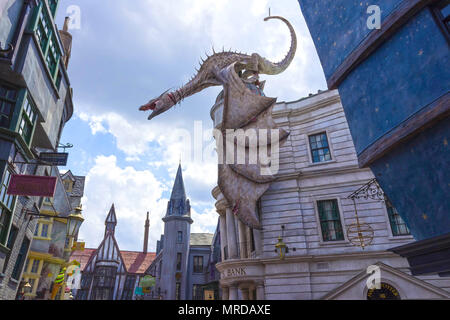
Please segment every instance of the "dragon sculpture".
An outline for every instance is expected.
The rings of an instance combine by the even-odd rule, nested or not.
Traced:
[[[225,159],[219,159],[218,186],[231,207],[234,213],[243,223],[252,228],[261,229],[261,225],[257,213],[257,201],[264,194],[275,179],[274,174],[264,169],[270,168],[270,163],[262,163],[259,158],[256,164],[249,164],[250,151],[247,141],[236,142],[235,136],[227,136],[227,132],[242,129],[266,129],[267,131],[256,130],[259,149],[265,144],[263,149],[267,151],[267,158],[270,158],[273,142],[282,145],[290,134],[282,129],[278,129],[272,117],[272,110],[277,100],[257,93],[251,88],[259,88],[261,92],[264,88],[265,82],[259,82],[259,74],[275,75],[284,72],[293,60],[297,47],[297,40],[295,32],[291,24],[285,18],[278,16],[269,16],[263,20],[278,19],[282,21],[288,26],[291,36],[291,47],[285,58],[280,63],[273,63],[256,53],[251,55],[234,52],[214,52],[204,60],[196,74],[186,85],[172,92],[167,91],[139,108],[143,111],[152,110],[149,120],[165,112],[184,99],[211,86],[223,86],[224,103],[222,124],[220,129],[223,139],[216,140],[222,151],[219,157],[227,154],[227,139],[233,139],[231,145],[237,148],[244,147],[246,160],[245,164],[240,164],[236,161],[229,165]],[[270,132],[277,131],[275,136],[278,141],[270,141],[275,138]]]

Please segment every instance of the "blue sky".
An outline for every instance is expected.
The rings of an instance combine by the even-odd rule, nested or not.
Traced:
[[[148,114],[138,111],[139,106],[170,88],[182,85],[193,75],[201,57],[223,47],[248,53],[256,52],[273,61],[281,60],[289,48],[289,33],[285,25],[276,20],[264,22],[270,6],[272,15],[281,15],[290,20],[297,32],[298,42],[297,56],[288,70],[277,76],[262,76],[267,82],[265,92],[267,96],[278,97],[278,101],[293,101],[326,88],[325,78],[311,38],[296,0],[112,0],[104,1],[78,0],[61,0],[56,22],[61,28],[68,7],[75,4],[81,9],[80,29],[72,29],[73,41],[72,56],[68,71],[74,91],[75,114],[65,127],[61,143],[73,143],[67,167],[61,170],[71,169],[74,175],[86,175],[85,196],[82,201],[86,219],[81,228],[80,237],[86,241],[87,247],[97,247],[103,236],[105,219],[111,205],[115,203],[118,222],[116,237],[122,250],[142,250],[145,213],[150,210],[150,250],[155,250],[156,242],[163,230],[162,221],[179,161],[181,156],[186,192],[191,201],[193,221],[192,232],[214,232],[218,217],[211,192],[217,181],[216,156],[212,148],[210,110],[221,87],[210,88],[184,101],[178,106],[151,121],[147,121]],[[204,134],[203,159],[193,159],[193,141],[183,140],[180,133],[194,131],[194,122],[201,123]]]

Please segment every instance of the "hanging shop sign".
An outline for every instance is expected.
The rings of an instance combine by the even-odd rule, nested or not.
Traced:
[[[25,196],[48,197],[53,197],[55,192],[57,177],[47,176],[21,175],[12,175],[7,192],[8,195]]]
[[[46,153],[40,153],[39,158],[40,161],[48,163],[54,166],[65,166],[67,165],[68,157],[69,153],[50,153],[44,152]]]
[[[155,284],[155,278],[151,276],[147,275],[145,277],[141,278],[140,283],[139,281],[139,286],[143,288],[150,288],[154,286]]]

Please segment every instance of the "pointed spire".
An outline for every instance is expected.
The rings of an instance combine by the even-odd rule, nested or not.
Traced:
[[[114,203],[113,203],[109,212],[105,220],[105,227],[106,225],[105,232],[105,237],[107,233],[110,232],[114,233],[115,229],[115,227],[117,224],[117,220],[116,216]]]
[[[180,162],[178,169],[175,180],[171,195],[171,200],[176,200],[180,199],[184,201],[186,200],[186,196],[183,178],[182,173],[182,169],[181,164]]]

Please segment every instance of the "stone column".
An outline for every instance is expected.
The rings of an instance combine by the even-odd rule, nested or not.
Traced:
[[[256,229],[253,229],[253,235],[254,239],[256,256],[259,257],[262,255],[262,242],[261,231]]]
[[[222,287],[222,300],[229,300],[229,287]]]
[[[246,230],[247,248],[247,258],[251,258],[252,256],[252,229],[249,228],[251,227],[246,226]]]
[[[252,286],[250,287],[249,288],[249,300],[256,300],[256,298],[253,293],[253,291],[255,288],[256,287]]]
[[[231,207],[227,207],[229,208],[226,208],[226,221],[227,237],[228,251],[228,255],[230,259],[236,259],[238,258],[237,251],[237,239],[235,225],[235,218],[233,213]],[[230,295],[231,297],[231,292]]]
[[[239,238],[240,258],[242,259],[246,259],[247,257],[247,247],[246,230],[246,226],[239,220],[238,219],[239,233]]]
[[[236,286],[230,286],[229,289],[229,300],[238,300],[238,287]]]
[[[242,300],[249,300],[249,289],[247,288],[241,288],[240,291],[241,289],[242,296]]]
[[[258,281],[256,284],[256,295],[257,295],[256,299],[259,300],[265,300],[265,295],[264,282],[262,281]]]
[[[221,253],[222,261],[225,261],[225,248],[227,245],[227,233],[226,218],[225,213],[220,214],[219,212],[220,216],[220,233],[221,249]],[[229,249],[226,250],[228,250],[227,254],[229,259]]]

